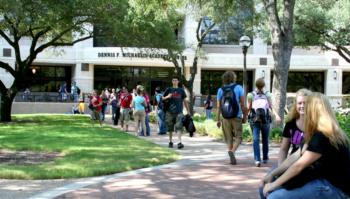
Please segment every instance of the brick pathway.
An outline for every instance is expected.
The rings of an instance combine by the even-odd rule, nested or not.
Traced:
[[[248,199],[258,198],[257,190],[260,180],[276,161],[278,146],[274,146],[270,147],[270,156],[271,160],[268,164],[258,168],[254,166],[253,159],[252,148],[251,144],[242,144],[239,148],[236,155],[238,164],[234,166],[229,164],[229,160],[224,143],[216,141],[208,137],[196,136],[191,138],[185,135],[183,141],[185,148],[181,150],[173,149],[180,152],[181,156],[181,160],[165,165],[105,176],[80,179],[66,180],[23,181],[0,180],[0,184],[13,187],[11,193],[7,187],[3,195],[0,187],[0,198],[19,199],[25,198],[30,199],[42,199],[55,198],[59,199],[74,198],[92,199],[93,198],[109,199],[162,198],[166,199],[185,198],[198,198],[209,199],[213,198]],[[154,124],[152,127],[152,136],[148,137],[139,137],[167,147],[168,142],[168,135],[162,136],[157,135]],[[177,136],[175,136],[175,144]]]
[[[237,153],[237,157],[238,165],[230,165],[226,151],[226,147],[224,143],[215,141],[208,137],[204,137],[196,136],[191,138],[186,135],[182,140],[186,147],[182,150],[177,150],[182,154],[182,159],[172,164],[148,169],[139,170],[132,173],[122,174],[99,181],[90,185],[75,189],[71,192],[66,186],[66,193],[56,196],[57,199],[71,199],[75,198],[94,199],[98,198],[105,199],[131,199],[140,198],[145,199],[158,198],[171,199],[178,198],[185,199],[198,198],[209,199],[214,198],[254,199],[258,198],[257,189],[261,179],[276,161],[278,147],[271,147],[270,160],[268,164],[258,168],[254,166],[252,158],[252,146],[249,144],[242,144]],[[141,138],[157,143],[166,147],[168,142],[168,137],[155,135],[155,128],[153,125],[153,136]]]

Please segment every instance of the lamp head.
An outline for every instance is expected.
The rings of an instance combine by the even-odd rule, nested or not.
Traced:
[[[251,44],[251,39],[247,36],[245,35],[241,37],[239,43],[241,47],[249,47]]]

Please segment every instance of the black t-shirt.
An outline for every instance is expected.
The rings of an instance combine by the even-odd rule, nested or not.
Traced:
[[[182,113],[183,109],[183,102],[186,97],[186,93],[185,93],[184,89],[180,88],[167,88],[165,91],[163,96],[165,97],[169,94],[172,93],[172,96],[168,102],[168,106],[167,111],[171,112],[169,113],[177,114]]]
[[[304,140],[304,132],[297,127],[295,119],[291,120],[292,121],[287,122],[284,128],[282,136],[289,139],[292,146],[291,154],[298,150],[302,145]]]
[[[332,185],[340,189],[350,197],[350,153],[349,146],[340,146],[338,150],[333,146],[331,144],[329,139],[321,133],[317,131],[313,136],[310,141],[307,150],[323,155],[316,162],[320,167],[320,177],[325,179],[329,181]]]

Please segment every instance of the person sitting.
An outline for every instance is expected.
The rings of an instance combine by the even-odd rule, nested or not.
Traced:
[[[305,134],[305,143],[301,149],[290,156],[280,165],[270,173],[265,176],[261,181],[264,186],[263,193],[269,199],[276,199],[281,198],[285,199],[304,198],[312,198],[323,199],[327,198],[338,199],[347,199],[350,195],[350,183],[348,183],[350,176],[350,154],[349,139],[340,127],[327,97],[320,93],[314,93],[306,99],[305,120],[304,130]],[[275,181],[271,182],[274,177],[278,177]]]

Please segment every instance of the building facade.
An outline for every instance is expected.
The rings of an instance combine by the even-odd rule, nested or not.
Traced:
[[[145,85],[148,91],[152,93],[156,86],[166,87],[171,84],[170,78],[175,70],[173,64],[164,60],[165,52],[144,52],[136,48],[102,47],[95,47],[93,38],[68,47],[50,48],[39,54],[23,82],[33,91],[42,92],[57,92],[61,82],[67,82],[68,88],[74,80],[83,92],[90,92],[94,89],[108,88],[126,85],[131,88],[140,83]],[[306,49],[295,47],[292,54],[287,89],[288,93],[293,93],[304,87],[316,91],[322,92],[331,97],[333,105],[341,104],[341,97],[350,93],[350,65],[335,52],[323,51],[316,47]],[[199,60],[197,73],[195,78],[193,91],[197,95],[216,94],[216,90],[221,86],[221,75],[227,70],[234,70],[238,75],[238,82],[242,82],[243,60],[242,48],[238,45],[230,44],[221,45],[217,44],[207,44],[203,47],[206,56]],[[271,47],[259,38],[254,38],[252,46],[248,50],[247,56],[248,86],[249,91],[254,88],[254,83],[257,78],[263,77],[267,83],[266,89],[271,91],[273,75],[273,61]],[[186,17],[180,35],[183,39],[187,48],[183,53],[186,57],[184,71],[189,78],[194,55],[193,47],[196,43],[195,33],[197,24],[193,19]],[[14,67],[15,63],[15,57],[13,49],[4,40],[0,38],[0,60],[9,63]],[[5,71],[0,68],[0,79],[9,87],[14,79]],[[22,52],[29,52],[30,41],[23,39],[21,46]]]

